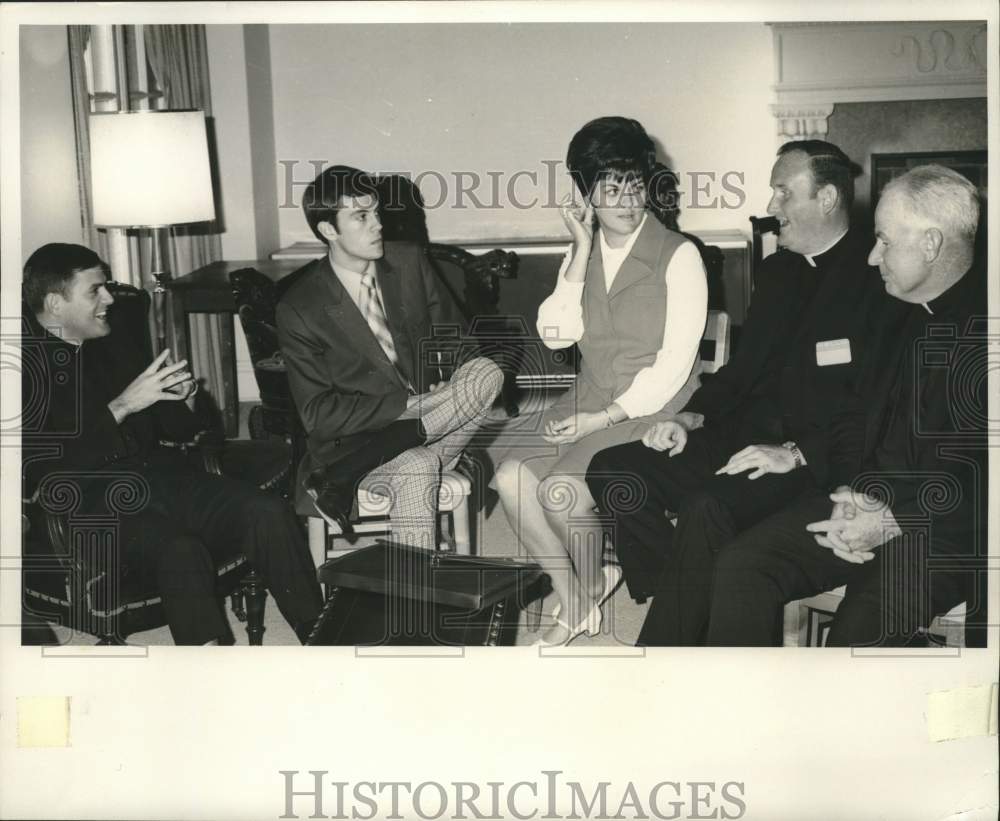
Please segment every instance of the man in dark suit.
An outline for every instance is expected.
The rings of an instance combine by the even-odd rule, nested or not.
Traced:
[[[594,456],[587,479],[601,510],[613,520],[613,541],[633,597],[655,596],[638,640],[640,645],[697,644],[703,639],[715,553],[732,535],[782,507],[802,493],[826,485],[829,417],[847,390],[868,337],[870,312],[885,301],[876,277],[865,262],[870,241],[848,223],[853,191],[853,165],[838,147],[822,141],[800,141],[782,146],[771,174],[772,197],[767,210],[780,221],[779,251],[766,259],[758,275],[750,309],[732,359],[717,374],[707,377],[680,414],[654,427],[642,441],[609,449]],[[635,486],[633,492],[621,495],[622,482]],[[664,511],[678,516],[675,532]]]
[[[303,209],[310,228],[328,247],[328,254],[292,275],[296,281],[284,294],[277,308],[278,339],[287,365],[292,392],[308,437],[308,452],[299,473],[297,506],[300,511],[313,509],[342,526],[347,512],[313,487],[313,502],[306,496],[308,476],[332,461],[356,437],[378,433],[365,441],[368,455],[377,457],[384,447],[386,459],[371,459],[360,487],[390,497],[389,514],[397,539],[429,548],[436,546],[436,511],[441,468],[451,467],[485,419],[504,380],[501,370],[489,359],[475,358],[461,365],[447,382],[429,356],[436,325],[453,332],[460,327],[456,308],[441,288],[422,248],[411,243],[383,243],[375,180],[357,169],[335,165],[319,175],[304,192]],[[330,473],[351,472],[340,463]],[[400,428],[403,421],[420,422]]]
[[[736,537],[718,555],[708,637],[710,645],[780,645],[783,604],[846,584],[847,592],[834,618],[827,645],[906,645],[939,615],[965,600],[968,620],[981,624],[986,614],[985,582],[987,377],[985,260],[974,262],[974,244],[979,210],[977,189],[951,169],[932,165],[914,168],[884,188],[875,215],[876,240],[869,261],[878,265],[886,290],[906,311],[901,333],[887,334],[869,353],[856,387],[835,419],[829,495],[815,490]],[[981,632],[968,643],[985,646]]]
[[[138,573],[156,579],[171,633],[176,644],[212,644],[232,640],[215,588],[217,561],[241,552],[263,577],[284,617],[304,641],[320,611],[322,595],[300,525],[286,503],[246,482],[193,470],[179,450],[162,446],[160,441],[188,441],[198,432],[199,424],[183,402],[197,388],[185,361],[170,364],[168,349],[148,363],[131,340],[112,333],[108,310],[114,301],[106,287],[106,266],[93,251],[75,244],[47,244],[33,253],[24,266],[23,294],[27,310],[23,343],[23,427],[40,456],[24,460],[29,493],[54,471],[71,475],[81,496],[81,513],[105,514],[110,477],[131,473],[143,486],[147,499],[136,501],[137,510],[120,516],[117,548],[122,573]]]

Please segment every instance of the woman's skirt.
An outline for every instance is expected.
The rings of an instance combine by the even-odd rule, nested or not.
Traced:
[[[600,451],[618,445],[640,440],[653,425],[672,416],[681,410],[699,385],[700,360],[682,389],[660,410],[653,414],[629,420],[591,434],[573,443],[557,445],[546,442],[542,439],[547,422],[562,420],[576,413],[602,411],[609,403],[578,378],[575,384],[548,409],[518,417],[507,422],[489,449],[493,464],[498,466],[504,460],[517,459],[540,480],[553,475],[573,477],[583,480],[593,456]]]

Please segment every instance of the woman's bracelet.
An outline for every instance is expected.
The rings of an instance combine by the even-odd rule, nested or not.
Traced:
[[[607,429],[613,427],[615,423],[613,419],[609,410],[605,407],[604,412],[606,415],[608,420],[607,424],[604,429]]]

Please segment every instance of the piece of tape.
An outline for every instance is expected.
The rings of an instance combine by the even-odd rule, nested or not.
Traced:
[[[70,710],[71,698],[67,696],[55,697],[17,697],[17,746],[23,748],[56,747],[70,747]]]
[[[935,742],[981,736],[997,735],[997,710],[998,682],[988,684],[929,693],[927,697],[926,719],[929,739]]]

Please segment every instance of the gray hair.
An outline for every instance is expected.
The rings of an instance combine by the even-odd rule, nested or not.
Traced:
[[[952,237],[972,243],[975,239],[980,211],[979,196],[977,189],[967,178],[953,170],[937,164],[929,164],[916,167],[889,182],[883,190],[883,197],[886,193],[897,191],[906,198],[909,209],[916,215],[927,220]]]

